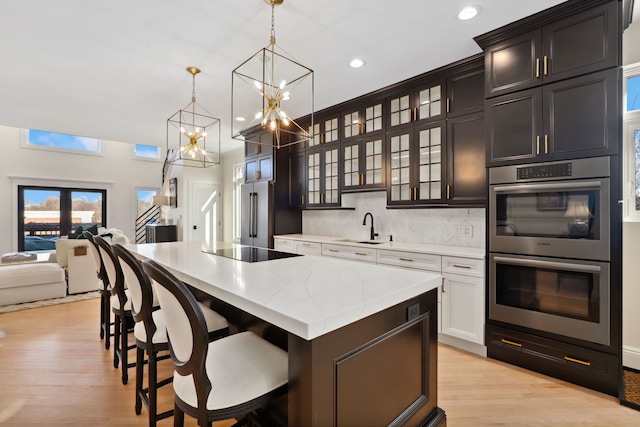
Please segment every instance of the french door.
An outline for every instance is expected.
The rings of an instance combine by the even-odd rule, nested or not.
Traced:
[[[64,236],[74,237],[82,231],[89,229],[106,226],[106,190],[100,190],[34,186],[18,186],[18,250],[23,251],[48,250],[55,249],[55,241]]]

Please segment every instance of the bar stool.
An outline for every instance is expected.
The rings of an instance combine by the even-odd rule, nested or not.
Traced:
[[[172,377],[158,382],[157,375],[157,362],[170,356],[158,357],[158,353],[169,349],[163,310],[153,306],[154,293],[150,278],[144,271],[142,265],[138,259],[120,244],[115,243],[110,246],[117,259],[128,287],[131,304],[131,312],[136,323],[134,330],[136,342],[136,399],[135,408],[136,414],[140,414],[143,402],[147,408],[149,415],[149,426],[155,426],[158,421],[173,415],[173,409],[157,414],[157,389],[172,382]],[[202,304],[198,302],[204,314],[210,341],[228,335],[229,327],[226,319]],[[143,388],[144,355],[146,351],[148,361],[148,388]]]
[[[131,303],[129,297],[129,292],[126,288],[123,274],[119,264],[111,248],[111,244],[100,236],[94,236],[94,240],[98,247],[107,277],[111,286],[111,302],[112,311],[115,315],[114,324],[114,367],[117,368],[121,365],[122,371],[122,383],[127,385],[128,379],[128,368],[135,367],[135,362],[128,363],[128,352],[136,346],[128,344],[128,334],[133,331],[134,321],[131,312]]]
[[[142,262],[145,271],[152,279],[165,318],[171,355],[174,365],[173,385],[175,402],[174,415],[174,426],[184,426],[184,412],[196,418],[199,426],[211,426],[213,421],[232,418],[239,419],[238,426],[256,420],[262,425],[273,423],[261,410],[274,400],[286,394],[288,389],[288,354],[252,332],[241,332],[209,343],[204,315],[195,297],[184,284],[160,265],[151,260],[146,260]]]
[[[89,249],[92,255],[95,264],[97,277],[101,282],[101,286],[99,290],[101,302],[100,309],[100,338],[105,339],[105,349],[110,350],[110,337],[113,336],[111,329],[112,324],[110,315],[111,307],[110,301],[111,295],[111,286],[102,261],[97,244],[94,239],[94,235],[88,231],[83,231],[83,236],[90,242]]]

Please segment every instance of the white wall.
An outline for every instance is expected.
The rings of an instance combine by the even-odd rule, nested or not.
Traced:
[[[232,151],[223,154],[221,163],[222,181],[223,186],[222,190],[223,208],[223,238],[225,242],[233,242],[233,181],[234,167],[235,165],[244,163],[244,148],[241,143],[238,148]]]
[[[640,321],[640,311],[637,307],[640,303],[640,263],[638,259],[640,252],[640,222],[623,222],[623,229],[623,319],[623,365],[629,367],[640,369]],[[623,33],[623,66],[640,62],[640,21],[632,24]]]
[[[133,159],[133,144],[102,140],[102,156],[96,156],[27,148],[21,147],[22,129],[0,126],[0,146],[2,150],[0,157],[0,254],[17,250],[17,184],[60,186],[107,189],[107,226],[121,229],[131,240],[135,234],[136,199],[135,187],[160,187],[162,176],[162,162],[156,162]]]
[[[336,236],[354,239],[370,239],[370,220],[367,218],[367,226],[362,225],[365,213],[371,212],[374,219],[375,232],[379,233],[379,238],[387,241],[392,234],[393,241],[485,248],[485,208],[464,209],[458,208],[386,209],[386,191],[354,193],[342,195],[342,207],[355,207],[355,210],[324,210],[303,212],[303,234]],[[456,226],[471,226],[471,235],[462,236],[453,233]]]

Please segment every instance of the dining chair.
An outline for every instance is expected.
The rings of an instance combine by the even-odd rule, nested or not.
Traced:
[[[158,353],[169,349],[163,310],[158,306],[154,306],[154,292],[150,278],[144,271],[141,263],[135,256],[122,245],[115,243],[111,246],[122,271],[125,282],[128,286],[131,303],[131,313],[136,322],[134,330],[136,349],[136,397],[135,408],[136,414],[140,415],[143,402],[147,408],[149,416],[149,426],[156,426],[158,421],[173,415],[174,409],[157,414],[157,389],[172,382],[172,376],[158,383],[157,372],[157,362],[170,356],[158,357]],[[225,318],[204,305],[200,304],[205,317],[210,341],[228,335],[229,325]],[[144,364],[144,356],[146,352],[148,363],[148,386],[143,388]]]
[[[113,334],[111,328],[113,324],[111,321],[111,306],[110,302],[111,296],[111,288],[97,244],[94,239],[94,235],[90,232],[85,230],[82,235],[90,242],[89,248],[95,265],[97,276],[101,283],[99,290],[101,302],[100,305],[100,338],[105,340],[105,347],[108,351],[110,348],[110,339]]]
[[[129,345],[128,340],[129,333],[133,331],[134,322],[131,310],[131,304],[129,296],[129,291],[126,287],[124,277],[119,264],[111,248],[111,244],[100,236],[93,236],[98,248],[111,288],[111,298],[110,303],[114,317],[114,368],[121,366],[122,372],[122,383],[127,385],[128,379],[128,368],[135,367],[135,362],[128,363],[128,351],[135,348],[135,344]]]
[[[271,402],[288,392],[288,353],[249,331],[241,332],[210,342],[208,338],[205,318],[198,302],[186,285],[153,260],[144,260],[142,264],[145,271],[152,279],[165,318],[170,351],[174,366],[173,384],[175,404],[174,411],[174,427],[184,426],[184,413],[197,419],[198,426],[212,426],[213,421],[233,418],[239,420],[236,425],[257,421],[262,425],[274,423],[262,410]]]

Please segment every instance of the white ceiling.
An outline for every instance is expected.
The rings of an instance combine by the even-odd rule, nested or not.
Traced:
[[[231,71],[269,42],[271,12],[264,0],[56,0],[3,1],[0,19],[0,125],[37,129],[124,142],[165,146],[167,118],[190,102],[192,76],[184,69],[189,66],[199,67],[203,72],[196,78],[198,102],[222,121],[223,152],[240,145],[230,139]],[[277,44],[303,64],[314,70],[316,111],[481,52],[473,37],[557,4],[564,0],[394,0],[286,0],[275,12]],[[459,10],[470,3],[481,6],[483,12],[473,21],[459,21],[456,17]],[[362,69],[351,69],[348,64],[353,57],[363,58],[367,63]]]

